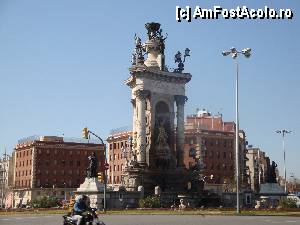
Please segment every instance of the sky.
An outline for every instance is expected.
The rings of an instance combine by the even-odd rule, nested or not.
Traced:
[[[105,139],[112,129],[125,126],[131,126],[132,114],[130,99],[130,90],[123,82],[129,75],[130,60],[134,45],[135,32],[145,41],[146,37],[145,22],[159,22],[164,32],[168,33],[166,44],[166,65],[175,68],[174,55],[178,50],[183,51],[187,46],[192,52],[185,64],[185,71],[192,74],[192,80],[187,84],[186,93],[189,100],[186,104],[186,114],[194,114],[197,108],[206,108],[214,114],[222,113],[224,121],[235,121],[235,65],[232,59],[221,55],[221,51],[234,47],[241,49],[248,47],[252,49],[252,55],[249,59],[239,56],[240,74],[240,128],[246,132],[248,143],[261,148],[272,160],[276,161],[282,175],[283,163],[282,138],[274,132],[279,129],[285,129],[293,131],[286,138],[287,177],[293,175],[300,178],[299,154],[300,122],[299,118],[300,104],[300,46],[299,42],[300,26],[300,3],[296,1],[159,1],[141,1],[53,0],[49,1],[29,0],[25,1],[9,0],[0,0],[0,154],[4,153],[4,148],[10,153],[19,139],[34,135],[52,135],[81,138],[81,129],[86,126]],[[245,5],[250,8],[262,8],[266,5],[274,9],[289,8],[293,10],[294,16],[292,20],[223,20],[197,20],[177,22],[175,18],[175,9],[177,5],[182,7],[198,5],[203,8],[212,8],[215,4],[227,9]]]

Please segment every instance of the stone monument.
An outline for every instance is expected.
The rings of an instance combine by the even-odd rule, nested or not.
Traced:
[[[178,68],[171,71],[165,66],[165,41],[168,35],[163,35],[162,30],[159,23],[147,23],[145,26],[148,38],[144,44],[139,37],[135,34],[135,48],[132,57],[132,65],[129,69],[130,73],[129,77],[124,83],[131,88],[131,101],[133,109],[133,133],[131,151],[136,157],[130,159],[124,171],[122,181],[127,190],[132,191],[136,191],[139,186],[143,186],[145,193],[150,193],[154,192],[154,187],[158,186],[164,191],[184,192],[191,176],[186,169],[183,162],[184,146],[184,107],[185,103],[188,99],[185,94],[185,84],[191,80],[191,74],[183,72],[185,59],[189,54],[189,49],[187,48],[184,53],[183,60],[180,51],[175,56],[175,63],[178,63]]]
[[[88,157],[89,161],[89,167],[87,168],[85,181],[81,184],[79,188],[77,189],[76,194],[82,194],[87,195],[90,199],[90,207],[95,208],[99,209],[103,207],[102,201],[103,199],[103,193],[102,195],[104,188],[104,184],[99,182],[98,178],[97,177],[97,171],[98,161],[96,157],[95,153],[94,153]]]
[[[276,174],[276,169],[277,165],[273,160],[272,163],[269,168],[267,180],[267,183],[261,184],[260,189],[260,195],[261,199],[265,199],[268,205],[272,206],[276,206],[277,205],[280,198],[282,196],[286,195],[286,194],[283,187],[282,187],[277,183]]]

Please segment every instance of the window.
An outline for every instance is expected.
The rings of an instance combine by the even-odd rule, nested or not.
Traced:
[[[224,147],[227,147],[227,140],[224,140]]]
[[[113,143],[113,149],[116,149],[116,143]]]
[[[116,171],[116,165],[114,165],[114,171]]]
[[[226,152],[223,152],[223,158],[226,159]]]
[[[73,166],[73,161],[69,161],[69,165],[72,166]]]
[[[220,156],[220,152],[217,152],[217,157],[219,160]]]
[[[117,170],[118,172],[120,168],[118,164],[117,166]]]
[[[57,165],[57,160],[54,160],[54,165]]]
[[[80,161],[78,159],[77,164],[77,166],[80,166]]]

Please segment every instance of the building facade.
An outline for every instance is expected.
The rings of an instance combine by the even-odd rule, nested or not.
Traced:
[[[129,140],[128,139],[133,136],[131,131],[124,131],[122,132],[117,132],[113,133],[107,138],[108,146],[108,161],[109,165],[108,176],[108,183],[113,187],[118,186],[121,184],[122,178],[122,173],[128,160],[128,154],[130,150]]]
[[[249,169],[249,178],[250,178],[249,182],[252,190],[256,192],[259,192],[261,183],[262,184],[268,182],[269,172],[270,162],[270,158],[268,157],[267,156],[265,152],[260,149],[261,148],[249,146],[247,149],[247,158],[249,159],[246,163],[246,164]]]
[[[224,122],[221,115],[214,116],[205,110],[198,110],[197,114],[186,117],[185,130],[185,167],[192,170],[197,164],[200,164],[205,183],[218,184],[233,184],[235,176],[235,122]],[[242,178],[245,170],[245,163],[246,159],[245,154],[245,136],[242,130],[240,133],[240,173]]]
[[[26,204],[33,199],[39,196],[48,195],[66,199],[84,180],[86,176],[86,170],[88,166],[88,157],[93,153],[95,153],[98,160],[98,171],[104,171],[104,146],[101,144],[89,142],[88,144],[86,140],[76,139],[69,140],[61,137],[49,136],[41,136],[39,137],[31,137],[27,139],[19,141],[15,148],[14,183],[14,207]]]
[[[197,163],[201,163],[203,178],[207,184],[230,184],[234,183],[235,175],[235,122],[224,122],[221,116],[213,116],[205,110],[200,110],[197,114],[186,117],[185,128],[184,155],[184,165],[186,168],[191,170],[197,166]],[[129,131],[126,132],[121,132],[110,135],[107,139],[109,146],[109,162],[110,166],[109,173],[109,178],[110,184],[117,186],[121,184],[122,176],[122,171],[126,162],[126,155],[130,149],[129,140],[128,140],[133,133]],[[245,135],[241,130],[240,147],[241,154],[240,159],[240,167],[241,175],[245,170],[246,155],[245,146]],[[246,178],[244,178],[244,183],[248,182]]]
[[[14,170],[13,163],[13,157],[12,157],[5,153],[1,159],[0,160],[0,208],[3,207],[7,208],[10,207],[10,200],[13,182],[13,168]]]

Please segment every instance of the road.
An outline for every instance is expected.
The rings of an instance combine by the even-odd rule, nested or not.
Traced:
[[[266,225],[271,225],[275,224],[282,225],[300,225],[300,217],[289,217],[269,216],[271,217],[263,216],[212,216],[178,215],[106,215],[101,219],[108,225],[199,225]],[[0,225],[62,225],[62,215],[47,215],[39,216],[41,215],[23,216],[0,216]]]

